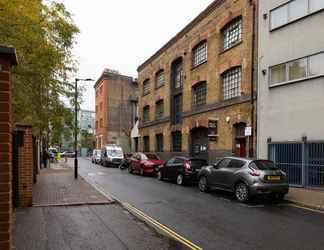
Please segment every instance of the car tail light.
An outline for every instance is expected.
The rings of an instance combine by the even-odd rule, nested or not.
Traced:
[[[190,166],[189,161],[185,161],[184,164],[185,171],[186,171],[190,170]]]
[[[260,176],[261,175],[261,171],[253,168],[250,168],[251,171],[248,173],[252,176]]]

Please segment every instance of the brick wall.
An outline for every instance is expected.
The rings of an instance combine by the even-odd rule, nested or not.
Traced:
[[[148,60],[138,68],[138,78],[140,93],[139,109],[140,113],[140,136],[150,136],[150,149],[154,151],[156,143],[155,135],[161,132],[164,136],[164,152],[172,151],[171,132],[176,131],[182,131],[182,153],[188,153],[190,145],[191,130],[196,127],[206,127],[209,119],[218,119],[218,128],[219,136],[216,142],[209,142],[209,152],[215,152],[213,157],[231,154],[235,151],[236,144],[234,138],[236,133],[235,125],[241,123],[255,127],[252,117],[251,97],[255,89],[251,89],[252,83],[256,83],[256,79],[252,79],[253,65],[252,51],[253,47],[253,26],[254,20],[252,3],[257,4],[257,1],[237,0],[216,0],[207,9]],[[171,66],[173,61],[179,57],[183,59],[184,85],[182,90],[183,104],[182,123],[172,127],[170,122],[171,98]],[[223,101],[222,72],[239,65],[242,69],[241,86],[241,96],[230,100]],[[239,16],[242,20],[242,41],[231,48],[224,51],[222,49],[222,29],[233,20]],[[193,86],[200,81],[207,81],[207,88],[206,105],[198,112],[194,112],[192,105]],[[208,40],[208,61],[197,67],[192,67],[192,58],[193,48],[203,40]],[[159,122],[155,118],[155,102],[164,98],[164,117]],[[153,87],[155,73],[162,69],[165,73],[165,86],[158,88]],[[150,122],[143,123],[143,109],[146,105],[150,105]],[[151,92],[147,95],[143,95],[143,82],[147,79],[151,79]],[[246,149],[253,151],[254,143],[249,144],[246,137]],[[143,149],[143,143],[141,139],[140,148]]]
[[[11,249],[11,238],[12,208],[11,167],[11,153],[12,149],[11,142],[11,85],[11,65],[16,63],[16,58],[14,49],[0,46],[0,250],[7,250]]]
[[[32,198],[33,176],[33,167],[34,163],[33,158],[33,150],[32,131],[32,127],[28,125],[16,124],[16,130],[23,132],[23,143],[19,146],[18,151],[18,195],[19,207],[27,207],[32,205]]]

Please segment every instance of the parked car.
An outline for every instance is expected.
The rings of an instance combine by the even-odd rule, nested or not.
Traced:
[[[135,153],[131,159],[130,164],[128,169],[130,173],[138,172],[140,175],[149,174],[155,174],[159,166],[164,164],[165,162],[159,158],[156,154],[150,153]]]
[[[112,144],[104,146],[101,150],[101,164],[106,167],[110,166],[114,167],[118,167],[121,163],[124,158],[124,156],[122,148],[120,146],[113,144]]]
[[[101,150],[93,150],[92,156],[91,159],[92,163],[99,164],[100,164],[101,158]]]
[[[197,181],[197,175],[201,168],[204,166],[208,165],[207,161],[204,159],[195,158],[181,157],[173,157],[165,163],[163,167],[160,167],[156,177],[160,180],[168,179],[169,180],[176,181],[177,185],[182,185],[186,183],[187,182],[193,182]]]
[[[119,166],[119,167],[121,170],[128,169],[129,165],[130,165],[131,159],[133,156],[133,154],[131,153],[127,153],[129,154],[124,154],[124,159]]]
[[[269,195],[278,200],[283,199],[285,194],[287,194],[289,190],[289,186],[287,181],[285,172],[281,171],[272,161],[266,160],[254,160],[242,158],[230,157],[225,157],[213,165],[202,168],[198,176],[199,180],[199,188],[203,193],[213,188],[229,191],[234,193],[237,200],[241,202],[246,202],[252,197],[260,195]]]
[[[75,152],[73,151],[65,151],[61,153],[61,157],[74,158],[75,156]]]

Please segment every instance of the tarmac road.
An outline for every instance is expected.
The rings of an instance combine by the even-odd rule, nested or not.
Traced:
[[[206,194],[200,192],[196,186],[179,186],[170,182],[162,182],[153,177],[144,177],[130,174],[125,170],[106,168],[92,164],[88,159],[79,159],[79,174],[89,182],[97,186],[116,197],[123,202],[127,202],[151,217],[175,231],[203,249],[257,249],[286,250],[309,249],[324,250],[324,214],[289,206],[289,204],[275,204],[265,200],[260,200],[250,204],[241,204],[236,201],[231,194],[216,191]],[[68,163],[73,167],[73,160]]]

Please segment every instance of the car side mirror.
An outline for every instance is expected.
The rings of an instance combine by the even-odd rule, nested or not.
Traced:
[[[219,167],[217,163],[214,163],[213,166],[215,169],[219,169]]]

